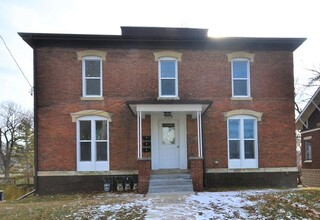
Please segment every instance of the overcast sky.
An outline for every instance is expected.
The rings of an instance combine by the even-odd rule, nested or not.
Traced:
[[[299,86],[305,84],[312,75],[306,68],[320,68],[320,42],[319,19],[320,1],[314,0],[215,0],[208,1],[198,0],[184,0],[180,1],[168,0],[156,1],[146,0],[44,0],[0,0],[0,33],[26,76],[33,86],[33,59],[32,49],[18,36],[17,32],[58,33],[103,34],[120,34],[120,26],[147,26],[205,28],[209,28],[209,35],[213,37],[233,36],[250,37],[305,37],[309,39],[294,52],[295,75]],[[0,39],[0,102],[11,100],[20,104],[26,108],[33,108],[33,98],[30,93],[30,87],[8,52],[2,41]]]

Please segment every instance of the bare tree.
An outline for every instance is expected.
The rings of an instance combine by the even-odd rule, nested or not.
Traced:
[[[21,146],[18,151],[17,159],[24,175],[26,181],[25,183],[29,185],[31,180],[29,179],[33,177],[34,165],[34,132],[33,113],[29,111],[25,112],[24,116],[21,121],[19,128],[20,133],[21,131],[21,135],[22,141]]]
[[[308,86],[308,87],[313,86],[319,86],[319,84],[317,85],[315,84],[320,82],[320,70],[318,70],[315,68],[312,69],[308,69],[306,70],[310,71],[314,73],[314,76],[311,78],[310,79]]]
[[[24,134],[23,134],[21,125],[26,116],[25,112],[22,110],[21,106],[13,102],[5,102],[0,105],[0,130],[1,128],[0,134],[1,140],[0,151],[1,169],[5,175],[5,177],[10,177],[10,170],[14,164],[14,159],[21,148],[22,150]]]

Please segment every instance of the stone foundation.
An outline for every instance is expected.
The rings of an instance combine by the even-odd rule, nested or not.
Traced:
[[[309,187],[320,187],[320,169],[303,169],[301,170],[302,178],[301,176],[302,182],[302,184]]]

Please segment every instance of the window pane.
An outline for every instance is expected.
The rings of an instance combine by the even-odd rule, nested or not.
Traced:
[[[174,95],[172,96],[176,95],[175,88],[175,79],[162,79],[161,82],[161,87],[162,85],[161,91],[161,95]]]
[[[232,159],[240,159],[240,141],[238,140],[230,140],[229,143],[229,158]]]
[[[175,78],[176,76],[176,61],[160,61],[161,77],[162,78]]]
[[[309,141],[305,141],[305,148],[306,152],[305,150],[306,157],[305,155],[306,158],[304,159],[308,160],[312,160],[312,155],[311,142]]]
[[[87,79],[86,82],[86,95],[101,95],[100,90],[101,90],[100,87],[100,79]]]
[[[233,83],[234,95],[237,96],[246,96],[248,95],[247,90],[247,80],[234,80]]]
[[[253,159],[255,158],[254,153],[254,140],[246,140],[244,141],[245,147],[245,159]]]
[[[247,74],[248,70],[247,69],[247,65],[248,61],[233,61],[233,78],[247,78]]]
[[[162,143],[165,144],[175,144],[175,124],[171,123],[167,123],[162,125]]]
[[[80,143],[80,160],[83,161],[91,161],[91,142],[84,142]]]
[[[97,146],[97,151],[96,149],[97,156],[96,154],[97,161],[106,161],[108,160],[107,147],[107,142],[97,142],[96,144]]]
[[[85,63],[85,76],[88,77],[100,77],[100,60],[86,60]]]
[[[108,140],[107,133],[108,129],[108,125],[107,121],[96,121],[96,140]]]
[[[91,140],[91,121],[80,121],[80,140]]]
[[[229,139],[239,139],[239,130],[240,120],[236,119],[235,121],[235,119],[231,119],[230,121],[229,119]]]
[[[252,119],[245,119],[244,122],[244,138],[246,139],[250,139],[248,138],[253,139],[254,137],[254,120]]]

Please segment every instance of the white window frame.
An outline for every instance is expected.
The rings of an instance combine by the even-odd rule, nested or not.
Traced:
[[[238,116],[233,116],[228,118],[227,123],[227,127],[228,145],[227,143],[228,149],[228,168],[231,169],[239,169],[254,168],[258,168],[258,135],[257,122],[257,118],[251,116],[241,115],[236,115]],[[240,137],[240,158],[238,159],[230,159],[229,141],[233,139],[229,139],[229,120],[233,120],[232,119],[240,120],[240,129],[239,133]],[[244,120],[247,119],[254,120],[254,159],[246,159],[245,157],[244,140]]]
[[[109,146],[110,139],[109,141],[109,126],[110,124],[108,119],[104,117],[98,116],[82,116],[84,117],[79,117],[77,120],[77,151],[77,171],[109,171],[109,163],[110,159]],[[91,161],[81,161],[80,158],[80,121],[90,121],[91,123]],[[95,121],[107,121],[107,140],[104,140],[104,142],[107,142],[107,161],[97,161],[96,158],[96,131],[95,127],[96,125]]]
[[[85,97],[102,97],[103,86],[102,79],[102,59],[100,57],[96,56],[87,56],[82,58],[82,92],[82,96]],[[85,61],[89,61],[87,60],[96,60],[100,61],[100,76],[98,77],[86,77],[85,72]],[[90,78],[91,79],[99,79],[100,81],[100,94],[96,95],[87,95],[87,93],[86,88],[87,90],[86,80]]]
[[[246,58],[234,58],[236,59],[232,59],[231,64],[231,69],[232,87],[232,97],[243,97],[247,98],[251,97],[250,78],[250,60]],[[247,78],[238,78],[234,79],[233,69],[233,65],[235,61],[246,61],[247,63]],[[235,95],[234,92],[234,80],[245,80],[247,81],[246,86],[247,84],[247,95]]]
[[[178,98],[178,62],[177,58],[171,57],[162,57],[164,58],[160,58],[158,62],[158,82],[159,88],[158,86],[159,96],[161,98]],[[163,61],[175,61],[175,74],[176,72],[175,78],[164,78],[167,79],[175,79],[175,94],[173,95],[162,95],[161,93],[162,89],[162,85],[161,80],[162,80],[161,73],[161,62]]]

